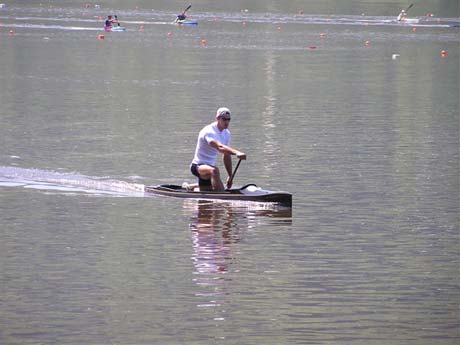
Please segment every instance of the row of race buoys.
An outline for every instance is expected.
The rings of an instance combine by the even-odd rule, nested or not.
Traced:
[[[441,57],[446,57],[447,55],[447,51],[442,49],[441,53]],[[99,40],[103,40],[105,39],[105,35],[99,33],[98,38]],[[207,46],[207,40],[203,39],[201,41],[201,46]],[[393,54],[391,59],[396,60],[399,56],[400,58],[400,54]],[[371,45],[370,41],[369,40],[365,41],[365,47],[370,47]],[[309,48],[310,50],[314,50],[318,47],[314,45],[310,45]],[[320,38],[325,38],[328,36],[324,33],[320,33]],[[173,33],[168,31],[167,36],[172,38],[173,34]],[[12,32],[12,30],[9,31]]]
[[[320,39],[324,39],[328,37],[326,33],[320,33],[319,36]],[[367,47],[371,47],[371,43],[370,40],[366,40],[363,44]],[[206,45],[207,47],[207,40],[203,39],[201,41],[201,46],[205,47]],[[311,45],[307,48],[310,50],[316,50],[318,46],[314,45]],[[447,51],[442,49],[441,53],[441,57],[446,57],[447,55]],[[105,39],[105,35],[101,34],[98,34],[98,38],[99,40],[103,40]],[[168,38],[172,38],[174,33],[170,31],[166,34]],[[391,59],[396,60],[400,55],[398,54],[393,54]],[[144,31],[144,26],[140,26],[139,31]],[[277,26],[278,31],[281,31],[281,26]],[[415,26],[412,30],[414,33],[416,30]]]

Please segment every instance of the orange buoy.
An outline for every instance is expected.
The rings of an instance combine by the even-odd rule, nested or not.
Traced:
[[[144,27],[142,24],[139,29],[139,31],[144,31]]]
[[[99,34],[98,37],[99,40],[104,40],[105,39],[105,35],[101,34]]]
[[[278,31],[281,31],[282,27],[281,29],[281,26],[278,26],[277,30],[278,28]]]
[[[201,45],[204,46],[208,45],[207,44],[207,41],[204,39],[201,40]]]
[[[416,32],[417,30],[416,26],[415,28],[414,26],[412,29],[413,32]]]
[[[16,33],[12,30],[9,30],[9,35],[12,36]]]
[[[245,21],[243,21],[242,24],[243,27],[247,27],[245,26],[247,25]]]
[[[447,55],[447,51],[446,50],[442,50],[441,53],[441,57],[446,57]]]
[[[167,35],[168,37],[172,37],[173,35],[173,33],[172,32],[168,32]]]
[[[365,40],[365,44],[368,48],[369,47],[371,43],[370,42],[368,39],[366,42]]]
[[[314,45],[310,45],[312,46],[309,46],[310,51],[311,50],[315,50],[317,47]]]
[[[324,33],[320,33],[320,38],[325,38],[328,36]]]

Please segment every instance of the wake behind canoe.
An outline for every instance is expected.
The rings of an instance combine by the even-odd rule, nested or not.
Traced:
[[[160,195],[181,198],[203,199],[220,200],[229,200],[250,201],[266,203],[275,203],[287,207],[292,207],[292,196],[290,193],[279,191],[270,191],[262,189],[253,184],[249,184],[237,189],[232,189],[220,192],[212,191],[188,191],[180,186],[176,185],[169,185],[145,186],[145,192]]]

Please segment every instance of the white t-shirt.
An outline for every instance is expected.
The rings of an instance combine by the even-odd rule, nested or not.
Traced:
[[[217,156],[219,152],[217,149],[213,148],[210,144],[211,141],[215,140],[223,144],[228,146],[230,142],[231,135],[229,130],[227,129],[220,131],[217,126],[217,121],[206,126],[199,132],[197,144],[194,157],[192,163],[197,164],[205,164],[215,166]]]

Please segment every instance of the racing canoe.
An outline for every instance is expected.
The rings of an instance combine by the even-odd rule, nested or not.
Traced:
[[[396,20],[400,23],[405,24],[417,24],[421,21],[420,20],[419,18],[404,18],[398,21],[399,20]]]
[[[264,190],[254,184],[249,184],[239,188],[226,190],[221,192],[213,191],[189,191],[179,185],[163,184],[165,185],[145,186],[145,192],[160,195],[181,198],[203,199],[226,200],[251,201],[266,203],[275,203],[285,207],[292,207],[292,194],[285,192]]]

